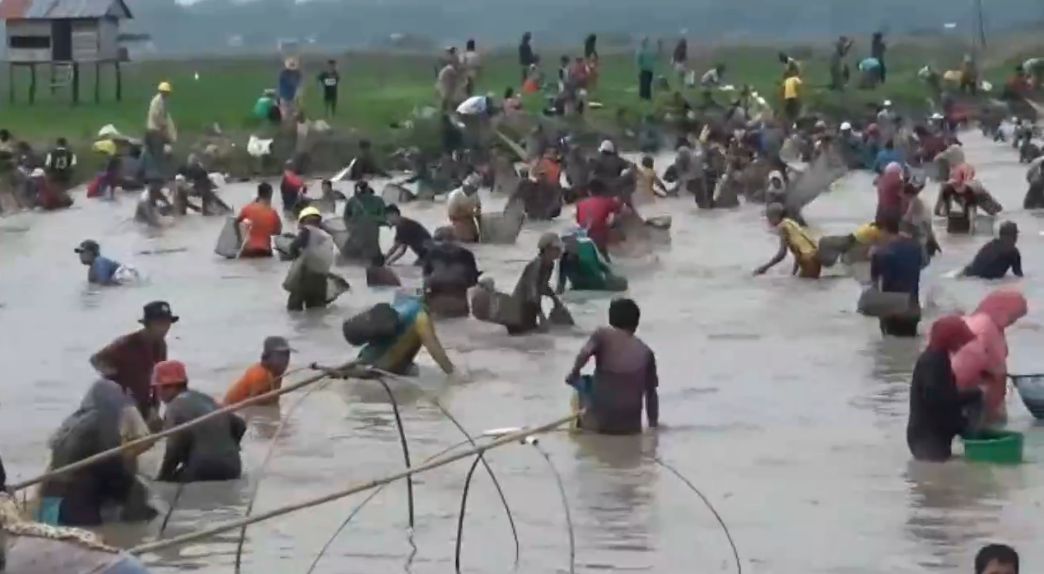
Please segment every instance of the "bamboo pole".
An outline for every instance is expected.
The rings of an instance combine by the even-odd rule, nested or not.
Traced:
[[[574,413],[546,424],[505,435],[491,442],[448,457],[438,459],[425,464],[325,495],[275,509],[265,513],[237,520],[169,539],[156,541],[140,545],[128,550],[130,554],[137,555],[182,545],[256,523],[336,500],[420,473],[435,469],[469,457],[482,454],[489,450],[518,441],[523,441],[530,436],[549,432],[576,419],[582,413]]]
[[[256,396],[242,402],[226,406],[205,415],[169,429],[137,440],[126,443],[118,447],[99,453],[63,467],[49,471],[41,475],[9,486],[7,491],[15,492],[44,481],[68,474],[133,449],[143,446],[150,446],[156,441],[184,431],[218,416],[238,411],[242,409],[303,388],[316,383],[328,377],[328,373],[324,372],[305,379],[297,383]],[[358,365],[353,361],[337,369],[337,371],[351,372],[352,368]]]

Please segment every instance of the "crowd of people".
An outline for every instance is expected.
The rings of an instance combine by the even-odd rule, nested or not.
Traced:
[[[627,244],[653,243],[657,234],[669,234],[670,222],[640,217],[642,204],[689,195],[700,209],[738,209],[743,202],[759,206],[779,242],[775,254],[752,274],[762,276],[791,256],[793,277],[815,281],[840,260],[846,274],[865,268],[867,279],[859,310],[878,320],[882,336],[916,338],[922,321],[921,275],[946,242],[935,234],[932,215],[944,218],[946,235],[981,235],[977,221],[1002,211],[960,149],[959,122],[950,112],[917,120],[901,119],[885,100],[872,115],[832,125],[800,108],[801,64],[781,53],[783,107],[774,113],[745,92],[723,117],[699,117],[686,108],[675,125],[674,160],[661,177],[651,154],[632,164],[609,139],[587,150],[568,135],[535,127],[520,151],[526,167],[520,174],[509,158],[470,137],[449,150],[444,160],[459,166],[458,185],[432,191],[446,197],[446,224],[430,231],[397,204],[431,198],[396,185],[394,202],[375,192],[368,180],[390,175],[366,143],[343,177],[356,183],[350,196],[337,191],[327,179],[313,196],[295,161],[288,162],[279,183],[279,208],[272,184],[260,182],[255,199],[235,213],[215,196],[213,182],[196,157],[180,169],[172,199],[163,194],[162,160],[177,135],[166,105],[173,89],[162,82],[149,110],[141,170],[145,184],[137,219],[154,225],[164,209],[180,216],[193,207],[205,215],[228,214],[232,248],[216,250],[231,259],[279,257],[291,261],[284,284],[289,311],[326,308],[339,290],[333,268],[338,262],[364,264],[368,286],[401,286],[395,267],[411,252],[422,271],[421,288],[376,305],[342,322],[342,336],[358,350],[356,364],[403,376],[417,374],[416,358],[423,348],[447,376],[459,373],[435,333],[439,318],[469,316],[500,325],[511,335],[523,336],[574,323],[561,294],[566,290],[625,292],[629,281],[615,264]],[[49,442],[53,469],[203,417],[208,420],[168,439],[157,480],[183,483],[239,479],[243,470],[239,447],[247,426],[236,414],[214,412],[279,389],[294,352],[285,338],[273,335],[263,341],[261,356],[219,400],[190,387],[189,365],[168,357],[166,337],[179,319],[165,300],[145,305],[139,329],[112,342],[89,358],[99,377]],[[937,318],[927,331],[928,344],[913,368],[906,442],[917,460],[940,461],[951,459],[953,439],[1004,424],[1008,346],[1004,331],[1027,313],[1028,301],[1016,290],[1000,289],[988,294],[972,314]],[[637,336],[642,310],[634,299],[619,296],[609,303],[607,326],[596,329],[581,348],[564,380],[573,393],[581,430],[610,435],[633,435],[660,424],[657,362],[654,350]],[[34,519],[57,526],[100,525],[103,507],[117,507],[119,520],[142,521],[155,517],[146,486],[137,478],[137,458],[153,445],[145,440],[139,449],[43,482]],[[849,234],[817,238],[802,216],[801,209],[851,168],[875,173],[876,212]],[[555,220],[575,204],[574,225],[564,233],[543,232],[511,293],[500,293],[468,245],[506,234],[513,243],[526,220]],[[449,49],[436,81],[444,116],[460,123],[481,115],[483,126],[511,108],[474,93],[482,62],[471,41],[462,55]],[[990,279],[1023,274],[1016,224],[1005,221],[960,275]],[[597,81],[597,38],[586,40],[583,58],[563,58],[558,90],[548,113],[583,109],[583,92]],[[118,286],[132,269],[104,256],[99,242],[88,239],[75,248],[92,284]],[[976,557],[976,574],[1017,574],[1019,557],[1009,546],[989,545]],[[637,55],[639,98],[652,99],[656,51],[644,40]],[[538,82],[539,59],[527,33],[519,47],[520,91]],[[276,100],[281,116],[296,114],[300,74],[281,75]],[[876,35],[871,50],[873,83],[886,81],[883,38]],[[486,212],[479,189],[505,190],[507,205],[499,214]],[[337,70],[332,63],[318,81],[333,94],[326,112],[336,113]],[[684,38],[671,55],[680,79],[691,77]],[[46,162],[72,168],[76,157],[59,141]],[[1041,158],[1034,158],[1027,171],[1030,193],[1042,190]],[[931,169],[940,186],[933,210],[921,198]],[[719,64],[700,77],[708,89],[721,83],[727,68]],[[838,44],[839,78],[851,43],[842,37]],[[789,154],[809,165],[802,174],[784,161]],[[393,229],[391,248],[381,249],[380,229]],[[412,183],[430,182],[424,166],[413,170]],[[286,221],[297,224],[295,233],[283,232]],[[102,189],[111,194],[116,186],[107,178]]]

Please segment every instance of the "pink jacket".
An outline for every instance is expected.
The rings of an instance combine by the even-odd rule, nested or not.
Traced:
[[[1006,417],[1005,397],[1007,386],[1007,365],[1008,347],[1003,331],[1027,313],[1027,301],[1021,293],[1010,289],[999,289],[986,296],[972,314],[963,318],[977,339],[952,356],[952,363],[958,386],[964,388],[982,384],[985,388],[985,410],[987,423],[1003,421]]]

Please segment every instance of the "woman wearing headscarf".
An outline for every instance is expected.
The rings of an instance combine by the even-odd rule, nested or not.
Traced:
[[[1028,307],[1026,298],[1019,292],[1009,289],[1001,289],[987,295],[971,315],[963,319],[976,338],[973,342],[954,355],[952,363],[958,387],[965,389],[982,386],[985,392],[983,407],[982,420],[973,422],[986,425],[1003,424],[1007,417],[1005,402],[1007,383],[1007,364],[1008,348],[1004,331],[1027,313]]]
[[[958,390],[950,357],[974,340],[975,335],[960,316],[948,315],[934,322],[930,331],[928,346],[919,357],[913,370],[907,433],[907,443],[912,455],[918,460],[940,462],[948,460],[952,455],[951,445],[954,437],[962,433],[966,426],[964,408],[982,400],[982,391],[977,387]]]
[[[951,170],[949,179],[940,189],[935,208],[935,216],[947,217],[947,233],[971,233],[973,211],[977,204],[976,196],[970,184],[975,177],[975,169],[967,163],[960,163]]]
[[[110,505],[120,507],[120,519],[126,521],[150,520],[158,513],[149,506],[147,489],[136,479],[136,458],[152,445],[143,445],[76,471],[46,480],[41,484],[38,520],[55,525],[91,526],[102,524],[101,508]],[[60,468],[147,436],[148,428],[134,402],[115,382],[101,378],[92,385],[77,410],[65,420],[50,440],[51,454],[50,468]]]
[[[877,191],[877,205],[875,221],[881,221],[892,218],[898,219],[901,215],[901,195],[904,185],[904,177],[902,165],[897,162],[892,162],[887,164],[882,173],[877,179],[876,183]]]

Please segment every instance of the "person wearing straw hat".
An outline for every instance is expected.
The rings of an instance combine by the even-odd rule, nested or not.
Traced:
[[[168,437],[164,458],[156,481],[188,483],[193,482],[234,480],[241,477],[242,467],[239,446],[246,429],[246,422],[234,414],[226,413],[195,425],[185,431]],[[185,365],[180,361],[168,360],[157,363],[153,371],[151,384],[159,398],[166,405],[162,424],[165,430],[185,424],[214,412],[221,407],[210,395],[187,388],[189,381]]]
[[[172,325],[179,321],[179,317],[174,315],[169,304],[165,301],[154,301],[145,305],[143,309],[142,328],[136,332],[120,337],[93,355],[90,361],[95,370],[104,377],[117,383],[132,395],[141,413],[148,421],[158,407],[150,382],[153,369],[156,364],[167,359],[167,346],[165,339]]]
[[[277,88],[282,120],[286,121],[296,118],[297,105],[300,100],[302,80],[302,74],[299,68],[299,61],[294,57],[285,58],[283,69],[278,76]]]

